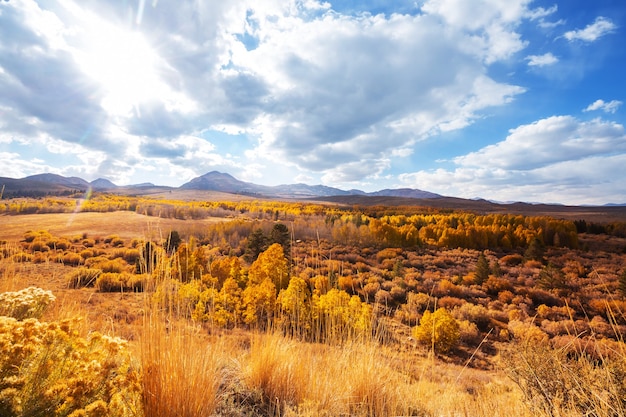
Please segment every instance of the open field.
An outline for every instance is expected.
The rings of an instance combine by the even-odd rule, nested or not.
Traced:
[[[195,221],[191,223],[184,220],[148,216],[128,211],[118,211],[105,213],[90,212],[38,214],[9,216],[0,216],[0,240],[20,240],[26,231],[46,230],[53,234],[67,236],[80,235],[84,233],[90,236],[99,236],[103,237],[114,234],[127,239],[136,238],[143,238],[147,239],[162,238],[171,230],[186,231],[203,228],[212,223],[225,221],[223,218],[208,218]]]
[[[390,206],[383,211],[354,211],[334,205],[307,210],[301,203],[266,201],[222,206],[202,212],[197,204],[154,200],[152,213],[189,216],[186,220],[148,216],[132,211],[0,215],[0,294],[35,287],[51,291],[57,298],[38,319],[51,324],[78,317],[74,336],[86,339],[98,333],[127,339],[137,385],[122,380],[126,395],[141,402],[141,412],[109,412],[108,416],[338,416],[416,415],[421,416],[576,416],[591,410],[599,417],[626,415],[626,389],[618,377],[626,372],[626,298],[626,240],[618,227],[598,234],[578,233],[573,223],[542,216],[529,218],[501,215],[482,216],[461,211],[423,212]],[[172,244],[165,240],[171,230],[180,232],[181,241]],[[193,214],[209,214],[213,209],[224,217],[189,218]],[[109,411],[117,407],[113,397],[104,397]],[[27,395],[27,385],[17,385],[18,395]],[[27,368],[9,365],[10,372]],[[132,375],[127,370],[109,375]],[[87,343],[77,340],[75,350]],[[108,200],[99,200],[104,210]]]

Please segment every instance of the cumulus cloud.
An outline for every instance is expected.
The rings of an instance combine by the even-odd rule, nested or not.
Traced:
[[[412,13],[342,14],[325,2],[310,0],[302,2],[236,0],[225,2],[142,2],[142,8],[101,0],[47,4],[45,8],[27,1],[4,3],[0,17],[0,121],[3,132],[0,142],[30,141],[45,133],[59,143],[71,144],[65,151],[83,162],[88,154],[94,155],[82,169],[77,163],[71,168],[122,181],[140,169],[172,178],[173,185],[212,169],[239,170],[250,175],[257,163],[280,162],[300,171],[302,179],[321,178],[328,183],[354,183],[383,175],[392,166],[392,158],[407,158],[419,143],[441,133],[462,129],[487,115],[490,109],[508,104],[527,89],[510,81],[490,77],[489,64],[512,59],[529,45],[520,32],[521,23],[529,20],[548,25],[544,20],[557,12],[557,8],[531,8],[531,0],[427,0]],[[530,161],[536,170],[559,163],[554,153],[580,159],[583,148],[602,158],[604,150],[601,138],[613,135],[618,127],[602,121],[584,123],[570,118],[554,117],[514,129],[506,141],[456,159],[457,170],[440,172],[445,181],[481,177],[504,181]],[[136,64],[129,84],[116,84],[103,69],[125,50],[127,54],[145,54],[151,65]],[[599,17],[591,26],[564,34],[565,39],[592,41],[617,28],[609,19]],[[548,53],[525,56],[529,66],[540,67],[558,63],[558,58]],[[201,133],[213,130],[233,134],[229,138],[208,142]],[[107,50],[106,37],[97,39],[92,27],[106,27],[115,50]],[[549,129],[570,138],[570,143],[556,142]],[[619,104],[599,103],[597,108],[613,113]],[[88,52],[109,52],[108,59],[98,60]],[[238,149],[241,159],[225,156],[224,150]],[[572,129],[585,138],[580,145],[570,134]],[[112,66],[119,73],[132,69]],[[123,49],[126,39],[135,39]],[[538,152],[524,150],[527,144]]]
[[[578,40],[586,42],[593,42],[606,35],[615,31],[617,27],[610,19],[601,16],[596,18],[595,23],[590,24],[583,29],[568,31],[563,35],[567,40],[572,41]]]
[[[541,67],[545,66],[552,65],[558,62],[558,58],[551,53],[547,53],[542,55],[530,55],[525,58],[528,60],[528,65],[532,67],[533,66]]]
[[[617,100],[613,100],[609,102],[605,102],[603,99],[598,99],[583,110],[585,112],[591,111],[602,110],[607,113],[611,113],[614,114],[623,103]]]
[[[622,202],[626,201],[626,187],[620,177],[614,174],[623,170],[620,164],[626,163],[626,134],[623,125],[599,119],[582,121],[570,116],[554,116],[512,129],[506,139],[496,144],[454,159],[455,168],[450,170],[442,169],[404,174],[400,177],[404,184],[440,193],[471,198],[475,197],[492,198],[497,195],[500,200],[556,202],[575,204],[587,203],[603,204],[607,195],[619,196]]]
[[[500,0],[477,0],[471,3],[461,0],[427,0],[422,7],[422,10],[432,15],[440,17],[450,26],[471,34],[466,41],[471,48],[476,48],[475,53],[488,64],[507,58],[526,47],[527,42],[522,39],[516,28],[524,18],[532,19],[546,12],[544,8],[532,10],[528,8],[529,0],[504,1]]]
[[[0,108],[5,109],[0,120],[7,142],[27,141],[44,133],[59,141],[80,146],[68,148],[79,161],[84,149],[98,155],[84,171],[123,179],[140,170],[171,173],[168,184],[180,184],[181,178],[204,173],[207,168],[251,166],[256,163],[281,163],[331,182],[357,182],[378,176],[390,168],[392,159],[409,156],[417,143],[438,134],[464,128],[484,116],[492,108],[507,105],[526,89],[489,75],[489,64],[509,59],[528,45],[518,30],[524,20],[541,20],[555,13],[556,9],[530,8],[531,0],[479,0],[480,5],[460,0],[428,0],[412,13],[364,14],[341,14],[327,2],[313,1],[242,0],[223,2],[141,2],[142,6],[98,0],[87,3],[70,1],[45,3],[45,7],[29,1],[1,3],[0,30]],[[207,142],[201,134],[210,130],[247,135]],[[245,162],[224,156],[224,150],[236,147]],[[549,54],[529,58],[530,63],[548,62]]]
[[[608,122],[597,119],[587,122],[582,122],[571,116],[553,116],[528,125],[524,125],[510,131],[509,135],[505,140],[494,145],[490,145],[478,151],[455,159],[456,163],[463,166],[493,166],[505,169],[528,169],[543,166],[565,160],[577,160],[589,156],[605,154],[617,151],[626,152],[626,138],[623,126],[613,122]]]
[[[473,41],[465,32],[448,32],[438,19],[425,15],[363,16],[357,19],[330,14],[321,19],[295,25],[286,30],[274,28],[266,34],[267,39],[253,51],[240,50],[233,58],[234,65],[265,80],[272,103],[256,121],[254,127],[260,138],[258,150],[269,158],[285,160],[311,171],[328,171],[326,178],[357,178],[352,164],[383,166],[390,155],[405,152],[407,147],[438,132],[462,128],[473,122],[486,107],[504,105],[525,90],[520,87],[497,82],[485,76],[482,62],[467,45]]]

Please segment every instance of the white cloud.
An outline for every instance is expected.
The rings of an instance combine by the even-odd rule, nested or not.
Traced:
[[[538,7],[538,8],[530,10],[526,13],[527,17],[531,19],[531,20],[535,20],[539,19],[541,22],[546,17],[551,15],[557,12],[558,10],[558,5],[554,5],[549,8]]]
[[[543,19],[541,19],[538,25],[540,27],[544,29],[552,29],[556,27],[564,25],[566,21],[562,19],[560,19],[556,21],[546,21]]]
[[[49,2],[44,7],[29,0],[7,3],[0,26],[0,54],[7,59],[2,63],[0,108],[11,108],[0,120],[4,136],[37,137],[42,131],[55,139],[99,155],[86,169],[121,178],[156,166],[166,163],[160,171],[188,177],[215,166],[239,168],[240,160],[218,155],[226,149],[249,164],[280,165],[326,181],[354,182],[381,175],[392,166],[392,158],[406,158],[414,152],[416,144],[438,134],[461,129],[484,117],[492,108],[506,105],[527,90],[502,79],[490,78],[489,64],[511,58],[528,44],[518,30],[524,21],[543,19],[557,12],[555,7],[531,9],[532,0],[426,0],[417,16],[395,13],[343,15],[321,1],[244,0],[223,2],[158,2],[140,7],[102,0]],[[195,136],[209,128],[248,137],[211,144]],[[548,54],[529,58],[530,64],[550,60]],[[123,61],[136,63],[125,80]],[[109,46],[127,42],[125,52]],[[35,7],[25,13],[19,4]],[[39,34],[36,22],[42,22],[43,31]]]
[[[600,16],[591,24],[590,24],[583,29],[570,31],[566,32],[563,36],[569,41],[580,40],[586,42],[593,42],[605,35],[614,32],[617,27],[610,19]]]
[[[484,51],[482,56],[474,56],[482,49],[468,50],[467,45],[473,42],[471,34],[447,30],[438,19],[425,15],[362,16],[356,19],[330,13],[319,20],[300,21],[297,25],[263,23],[259,26],[267,28],[258,47],[252,51],[239,49],[233,57],[234,67],[265,82],[273,108],[259,116],[249,128],[260,140],[256,154],[278,162],[285,161],[306,170],[327,171],[326,180],[336,179],[344,181],[368,174],[367,170],[355,169],[353,165],[383,167],[390,156],[404,154],[418,141],[438,132],[459,129],[471,124],[488,107],[505,105],[525,89],[495,81],[484,74],[483,60],[491,51]]]
[[[12,178],[22,178],[31,175],[46,172],[51,172],[52,168],[39,160],[33,160],[29,161],[22,159],[20,153],[10,152],[0,152],[0,165],[3,167],[1,176]]]
[[[530,55],[525,58],[528,60],[528,65],[531,66],[543,67],[544,66],[552,65],[558,62],[558,58],[551,53],[547,53],[542,55]]]
[[[614,114],[623,103],[617,100],[613,100],[609,102],[605,102],[603,99],[598,99],[593,103],[583,110],[585,112],[598,110],[602,110],[607,113],[611,113]]]
[[[626,152],[626,136],[622,125],[597,119],[588,122],[580,121],[571,116],[554,116],[512,129],[506,140],[453,160],[459,165],[469,167],[489,166],[512,170],[525,170],[564,161],[576,160],[595,155],[608,154],[614,152]]]
[[[605,204],[607,195],[615,196],[620,204],[626,201],[626,185],[616,172],[621,172],[626,161],[626,133],[622,125],[597,119],[588,122],[579,120],[571,116],[555,116],[513,129],[504,141],[454,159],[457,168],[449,170],[420,171],[399,176],[400,180],[406,185],[439,193],[469,198],[480,197],[502,201],[557,202],[569,204]]]
[[[468,42],[468,47],[478,47],[478,53],[486,63],[490,64],[502,59],[507,59],[515,53],[525,48],[527,44],[515,30],[522,20],[528,18],[534,20],[535,16],[528,6],[531,0],[478,0],[471,2],[463,0],[427,0],[422,7],[423,11],[444,20],[448,26],[467,34],[468,38],[464,42]]]

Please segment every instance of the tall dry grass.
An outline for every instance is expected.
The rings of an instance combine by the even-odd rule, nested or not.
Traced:
[[[417,354],[402,354],[374,342],[366,343],[362,341],[335,346],[299,342],[276,334],[257,334],[252,337],[249,351],[238,359],[238,372],[249,392],[259,392],[261,396],[263,415],[282,416],[388,416],[392,415],[413,416],[513,416],[529,417],[535,415],[523,402],[521,392],[502,375],[469,369],[425,358]]]
[[[611,319],[611,325],[617,340],[596,337],[596,335],[570,334],[567,343],[555,347],[532,338],[522,338],[503,351],[504,370],[520,389],[529,408],[538,415],[553,417],[587,416],[604,417],[617,417],[626,416],[626,345],[617,320],[624,322],[626,318],[625,312],[612,310],[611,304],[607,302],[607,314]]]
[[[138,345],[142,374],[143,402],[145,417],[196,417],[213,415],[219,402],[219,392],[223,377],[223,370],[228,360],[228,347],[222,342],[209,343],[200,333],[198,329],[183,323],[174,323],[157,315],[147,315]]]

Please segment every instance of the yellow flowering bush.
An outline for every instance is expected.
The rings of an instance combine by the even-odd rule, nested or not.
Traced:
[[[456,320],[445,308],[439,308],[432,314],[428,309],[424,312],[419,325],[413,328],[413,336],[421,343],[432,346],[435,352],[440,352],[445,353],[457,346],[461,335],[459,323]]]
[[[123,417],[141,414],[141,393],[139,373],[131,364],[125,341],[95,332],[82,339],[74,329],[76,320],[67,320],[47,323],[30,318],[20,321],[12,317],[0,316],[0,416],[118,416]]]
[[[17,319],[34,318],[41,317],[48,305],[56,299],[52,292],[35,287],[30,287],[25,289],[13,292],[8,292],[0,293],[0,316],[9,316]]]

